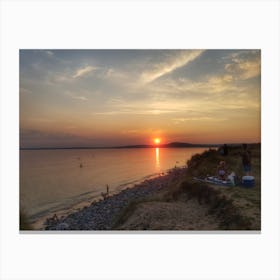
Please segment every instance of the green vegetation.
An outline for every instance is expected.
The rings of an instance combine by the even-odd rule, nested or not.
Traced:
[[[166,227],[159,227],[155,228],[151,222],[153,214],[157,207],[161,203],[168,203],[169,210],[172,209],[172,205],[177,208],[179,202],[181,207],[187,207],[188,203],[195,200],[197,203],[197,208],[202,207],[207,207],[207,215],[215,218],[217,222],[216,230],[260,230],[261,226],[261,157],[261,148],[260,144],[248,145],[252,155],[252,174],[255,178],[255,186],[249,189],[238,186],[229,187],[227,186],[220,186],[193,181],[193,177],[204,177],[208,175],[215,175],[217,165],[221,160],[226,161],[229,171],[233,171],[240,179],[243,175],[241,156],[241,146],[229,146],[229,154],[223,157],[218,150],[210,149],[204,153],[195,155],[187,162],[188,168],[186,174],[175,183],[170,184],[168,188],[163,190],[157,194],[143,200],[132,201],[124,210],[115,223],[114,229],[125,229],[127,221],[132,218],[137,211],[138,219],[143,219],[142,223],[139,222],[134,228],[130,226],[129,229],[133,229],[139,230],[144,229],[152,230],[157,229],[166,229]],[[148,205],[150,209],[154,209],[145,216],[141,214],[139,209],[143,209]],[[196,226],[195,220],[192,229],[196,230],[205,229]],[[170,224],[167,218],[162,220],[166,224],[174,225],[174,220]],[[176,216],[169,215],[171,219],[176,219]],[[186,223],[185,229],[191,229]],[[145,224],[145,228],[141,228],[141,224]],[[185,228],[181,224],[179,228]],[[169,228],[170,231],[177,228]],[[214,228],[209,226],[209,230]],[[150,207],[154,204],[154,208]]]

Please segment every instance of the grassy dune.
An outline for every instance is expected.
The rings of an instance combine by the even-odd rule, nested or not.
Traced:
[[[261,230],[261,174],[260,170],[261,160],[261,146],[256,144],[248,146],[252,153],[252,174],[255,178],[255,187],[248,189],[239,186],[231,187],[208,184],[194,181],[193,177],[203,177],[207,175],[215,175],[217,165],[221,159],[226,161],[229,171],[234,171],[240,179],[243,175],[241,156],[241,147],[229,147],[229,156],[221,156],[218,150],[210,150],[198,155],[193,156],[187,163],[188,169],[186,173],[176,184],[172,184],[166,189],[145,199],[131,202],[124,210],[121,216],[115,223],[114,229],[119,230]]]

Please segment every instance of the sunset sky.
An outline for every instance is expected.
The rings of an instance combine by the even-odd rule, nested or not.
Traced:
[[[108,146],[136,144],[152,144],[154,138],[160,138],[162,144],[176,141],[194,143],[225,143],[260,142],[261,54],[259,50],[20,50],[20,147]]]

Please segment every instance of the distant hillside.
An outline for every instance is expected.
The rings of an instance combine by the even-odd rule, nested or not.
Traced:
[[[220,145],[221,144],[195,144],[179,142],[171,142],[173,143],[164,144],[160,147],[179,147],[177,148],[184,147],[216,147]]]
[[[105,147],[48,147],[20,148],[22,150],[44,150],[63,149],[115,149],[134,148],[156,148],[154,147],[163,148],[177,148],[196,147],[217,147],[221,145],[219,144],[195,144],[179,142],[172,142],[167,144],[149,145],[142,144],[136,145],[117,146]]]
[[[154,147],[163,148],[177,148],[194,147],[217,147],[221,145],[219,144],[195,144],[180,142],[173,142],[166,144],[148,145],[132,145],[122,146],[110,147],[113,148],[119,149],[124,148],[156,148]]]

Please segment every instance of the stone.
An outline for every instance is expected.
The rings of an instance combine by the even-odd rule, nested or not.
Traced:
[[[69,228],[69,224],[64,222],[59,224],[56,226],[57,231],[58,230],[68,230]]]

